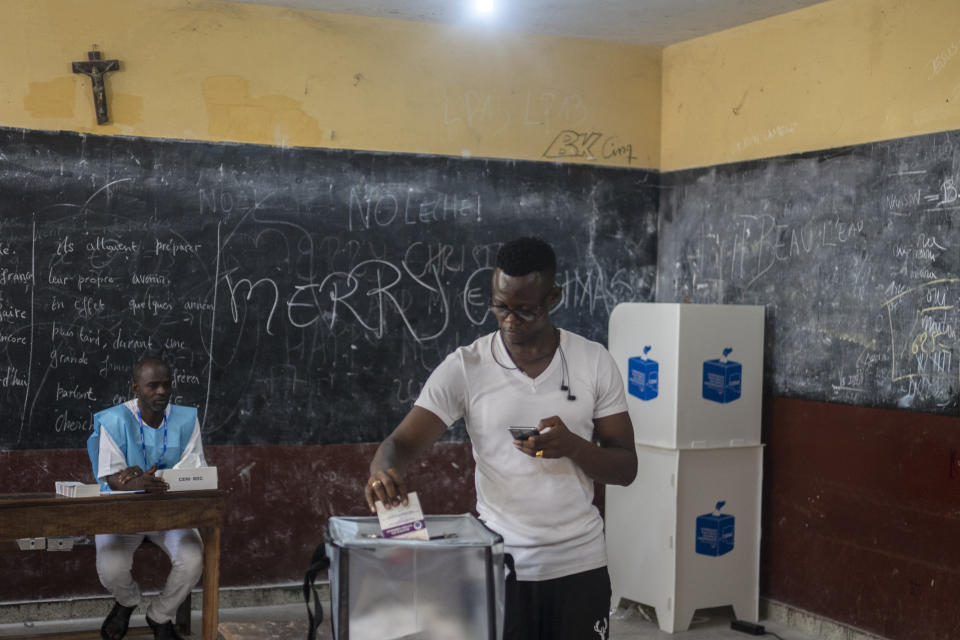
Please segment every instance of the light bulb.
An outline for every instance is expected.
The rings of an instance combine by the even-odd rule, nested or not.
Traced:
[[[473,6],[474,8],[474,12],[479,15],[488,15],[492,14],[495,8],[495,0],[474,0]]]

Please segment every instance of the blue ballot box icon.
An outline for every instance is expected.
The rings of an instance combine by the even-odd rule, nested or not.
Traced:
[[[720,403],[729,403],[741,397],[742,364],[727,359],[728,355],[732,352],[732,348],[724,348],[721,358],[705,361],[703,367],[702,398]]]
[[[643,355],[629,358],[628,363],[628,392],[632,395],[646,401],[656,398],[658,393],[659,363],[646,357],[652,346],[644,346]]]
[[[696,553],[699,554],[718,557],[731,551],[734,547],[735,519],[734,515],[721,514],[721,510],[725,504],[725,501],[718,501],[714,511],[697,517],[696,522]]]

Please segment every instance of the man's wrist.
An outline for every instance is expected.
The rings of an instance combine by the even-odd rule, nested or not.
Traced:
[[[589,454],[589,447],[593,446],[592,442],[583,438],[577,434],[572,434],[575,439],[576,439],[573,452],[567,456],[569,459],[579,466],[582,466],[582,462],[585,456]]]

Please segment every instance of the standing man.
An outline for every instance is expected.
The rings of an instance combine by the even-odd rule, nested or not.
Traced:
[[[517,582],[507,582],[504,640],[579,640],[607,638],[611,590],[607,571],[602,519],[593,504],[594,482],[628,485],[636,476],[637,462],[632,425],[628,415],[622,379],[611,355],[599,344],[553,326],[548,313],[562,295],[555,282],[556,258],[551,246],[537,238],[522,238],[506,243],[499,252],[493,277],[491,309],[500,329],[452,352],[431,374],[413,408],[378,449],[372,461],[364,494],[372,513],[376,499],[387,505],[406,503],[406,470],[455,420],[464,417],[476,464],[477,511],[486,525],[503,537],[506,550],[515,560]],[[507,426],[534,426],[538,434],[522,440],[513,440]]]
[[[127,491],[134,490],[163,493],[169,486],[153,473],[160,469],[170,469],[180,461],[182,469],[205,466],[196,408],[169,404],[172,387],[172,368],[163,359],[147,357],[135,363],[130,387],[135,398],[97,413],[93,416],[94,430],[88,441],[88,450],[95,475],[102,488]],[[131,575],[134,552],[146,537],[162,549],[171,560],[172,566],[163,590],[147,607],[146,618],[157,640],[182,640],[172,625],[176,610],[200,578],[203,564],[203,544],[196,528],[128,534],[102,534],[96,536],[97,570],[101,583],[115,597],[115,604],[101,627],[102,640],[121,640],[126,633],[131,614],[141,600],[140,588]]]

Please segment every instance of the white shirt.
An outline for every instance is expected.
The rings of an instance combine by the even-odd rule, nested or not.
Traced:
[[[127,457],[120,447],[112,438],[106,429],[101,429],[100,436],[97,479],[102,480],[106,477],[127,468]],[[185,466],[192,468],[206,466],[201,440],[201,433],[199,421],[197,420],[186,447],[181,455],[180,460],[185,462]],[[136,397],[122,404],[136,417],[138,408]],[[170,408],[168,404],[164,412],[165,416],[169,416]]]
[[[498,332],[481,337],[472,344],[455,350],[432,372],[415,404],[434,413],[448,426],[463,416],[472,444],[476,468],[477,511],[484,522],[503,537],[507,552],[513,555],[519,580],[547,580],[606,566],[602,519],[593,504],[594,482],[569,458],[547,459],[529,457],[514,448],[508,426],[536,427],[540,420],[557,414],[572,433],[593,440],[594,420],[627,411],[623,383],[614,360],[602,345],[561,329],[560,346],[547,368],[534,379],[515,368]],[[566,381],[574,400],[559,387]]]

